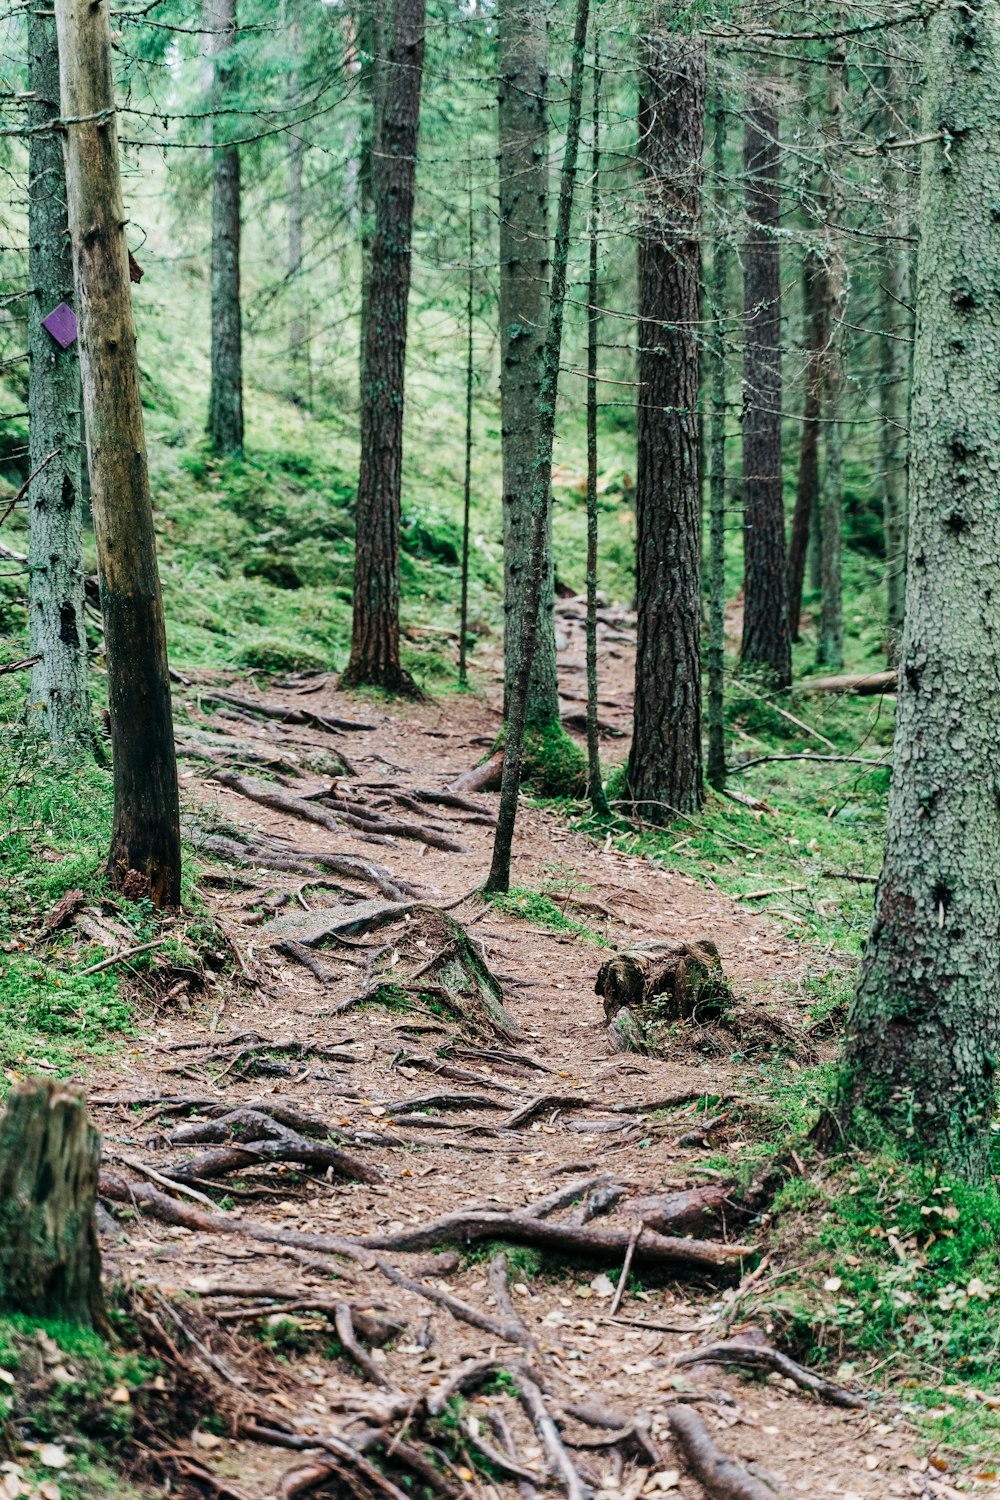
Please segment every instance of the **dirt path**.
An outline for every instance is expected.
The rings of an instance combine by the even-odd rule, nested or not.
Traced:
[[[403,912],[376,929],[312,950],[329,972],[323,981],[275,945],[274,920],[306,936],[345,895],[307,875],[206,854],[201,886],[241,959],[247,979],[175,994],[136,1043],[92,1080],[110,1170],[145,1183],[212,1146],[171,1141],[172,1133],[225,1108],[249,1104],[323,1117],[374,1181],[347,1181],[338,1173],[256,1164],[230,1178],[229,1218],[302,1235],[391,1235],[460,1209],[516,1212],[571,1184],[606,1175],[625,1192],[592,1226],[629,1229],[628,1200],[712,1183],[706,1152],[741,1153],[741,1127],[725,1128],[710,1142],[687,1139],[705,1113],[697,1095],[753,1094],[753,1077],[716,1058],[677,1063],[611,1054],[593,980],[604,953],[593,934],[617,947],[652,938],[714,938],[737,993],[762,998],[794,1018],[808,961],[765,921],[703,886],[597,844],[542,810],[524,805],[518,823],[514,883],[552,891],[588,933],[547,930],[469,899],[453,909],[502,983],[519,1035],[479,1057],[449,1017],[427,1006],[337,1008],[364,987],[375,947],[388,973],[420,956],[419,914]],[[705,1365],[677,1368],[674,1357],[723,1332],[739,1273],[708,1276],[637,1264],[616,1318],[609,1314],[622,1253],[591,1260],[547,1259],[542,1269],[515,1252],[510,1265],[512,1311],[499,1304],[483,1249],[460,1257],[448,1243],[387,1256],[390,1264],[505,1324],[514,1315],[529,1332],[528,1349],[456,1317],[422,1293],[392,1284],[373,1255],[353,1259],[140,1217],[105,1234],[105,1253],[124,1275],[153,1286],[200,1339],[228,1407],[281,1427],[292,1442],[344,1432],[376,1431],[393,1402],[405,1412],[469,1358],[529,1362],[542,1379],[586,1483],[606,1500],[663,1492],[700,1496],[669,1435],[668,1412],[679,1396],[704,1396],[696,1406],[718,1444],[786,1494],[874,1497],[950,1493],[914,1456],[888,1396],[865,1413],[822,1406],[773,1376],[763,1381]],[[440,788],[479,759],[498,726],[488,695],[387,708],[338,696],[330,682],[315,679],[258,694],[252,683],[235,690],[323,718],[366,720],[374,730],[336,735],[310,724],[282,724],[206,698],[194,683],[178,691],[185,736],[193,724],[285,761],[283,790],[301,800],[330,789],[330,775],[313,774],[303,762],[334,748],[348,754],[358,776],[338,786],[351,805],[435,826],[460,848],[441,850],[409,837],[374,845],[358,827],[330,830],[263,806],[214,780],[209,760],[184,759],[185,802],[201,838],[240,829],[279,850],[294,847],[377,860],[436,906],[470,893],[487,871],[493,830],[465,810],[423,803],[402,812],[391,791]],[[512,1475],[487,1483],[462,1457],[480,1438],[498,1448],[497,1414],[508,1421],[521,1466],[543,1475],[542,1446],[510,1388],[502,1384],[468,1396],[467,1429],[453,1432],[451,1485],[494,1497],[518,1489]],[[248,1497],[272,1496],[284,1470],[308,1460],[264,1443],[212,1435],[207,1413],[192,1413],[193,1452]],[[402,1323],[396,1342],[372,1352],[368,1379],[346,1355],[335,1355],[330,1310],[302,1307],[280,1323],[281,1306],[346,1298],[361,1330],[366,1314]],[[564,1415],[567,1402],[642,1414],[658,1457]],[[537,1095],[582,1096],[585,1107],[546,1106],[522,1126],[503,1123]],[[248,1035],[328,1050],[299,1057],[247,1041]],[[412,1098],[473,1094],[485,1103],[457,1109],[436,1098],[409,1112]],[[668,1110],[617,1110],[688,1093],[693,1102]],[[240,753],[205,740],[200,751],[237,765]],[[326,875],[371,900],[371,885]],[[451,1078],[434,1072],[450,1042]],[[545,1222],[563,1223],[575,1210],[563,1204]],[[260,765],[244,759],[238,774],[260,777]]]

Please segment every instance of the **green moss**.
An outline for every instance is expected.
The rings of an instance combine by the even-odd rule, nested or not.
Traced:
[[[550,897],[541,892],[524,887],[511,887],[507,892],[492,894],[487,898],[495,908],[509,915],[518,917],[547,930],[574,934],[602,946],[606,946],[606,940],[586,925],[569,919]]]
[[[247,641],[240,649],[238,659],[240,665],[269,672],[324,671],[330,668],[329,658],[299,641],[286,637],[263,635]]]
[[[535,793],[544,797],[562,797],[580,795],[586,785],[586,758],[583,750],[567,733],[558,722],[545,725],[525,728],[522,781]]]

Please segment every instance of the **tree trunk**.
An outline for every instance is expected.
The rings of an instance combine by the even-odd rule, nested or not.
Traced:
[[[468,681],[467,660],[469,556],[471,507],[473,435],[472,426],[474,377],[474,232],[472,168],[472,144],[470,138],[468,172],[467,230],[466,339],[465,441],[460,599],[459,658],[459,685],[465,687]]]
[[[720,96],[714,103],[713,159],[714,194],[717,222],[713,246],[711,294],[712,342],[711,411],[709,480],[710,498],[709,619],[708,661],[708,780],[715,789],[722,790],[726,779],[724,702],[725,672],[725,526],[726,504],[726,371],[725,318],[729,273],[730,250],[726,234],[726,112]]]
[[[823,396],[825,460],[821,498],[821,591],[820,622],[817,646],[817,663],[839,671],[843,666],[842,539],[843,517],[843,431],[841,405],[844,378],[843,365],[843,325],[846,302],[843,281],[844,269],[840,245],[833,245],[826,273],[829,290],[830,329],[824,368]]]
[[[288,136],[288,227],[287,274],[292,313],[288,324],[290,399],[297,404],[308,407],[311,403],[310,356],[307,323],[303,308],[304,290],[301,277],[303,258],[303,167],[306,143],[299,127],[293,125]],[[299,21],[293,21],[289,28],[289,47],[293,57],[302,50],[302,29]],[[289,107],[294,107],[298,94],[298,75],[294,71],[289,74],[288,89]]]
[[[29,148],[29,414],[29,472],[35,475],[29,491],[29,654],[41,657],[31,671],[29,699],[54,747],[72,752],[88,748],[93,740],[87,673],[82,542],[83,503],[81,476],[81,399],[78,345],[64,349],[42,326],[42,320],[62,303],[74,304],[73,268],[67,221],[65,174],[61,136],[46,127],[60,115],[57,37],[53,13],[34,7],[28,11],[29,86],[35,100],[28,106]]]
[[[781,686],[791,685],[791,669],[781,452],[781,301],[779,232],[780,212],[780,158],[777,111],[767,102],[748,107],[745,125],[744,156],[748,228],[744,262],[745,357],[744,366],[743,479],[745,576],[742,658],[745,665],[767,668]]]
[[[840,165],[836,157],[842,130],[841,120],[846,60],[842,54],[830,57],[828,68],[828,86],[825,128],[827,161],[822,199],[828,224],[826,278],[828,317],[827,349],[823,365],[823,397],[825,457],[820,520],[821,558],[821,595],[817,663],[839,670],[843,665],[842,539],[843,432],[841,407],[844,379],[844,330],[846,299],[844,247],[836,227],[842,218],[844,209]]]
[[[599,816],[609,816],[610,809],[602,778],[599,736],[597,644],[598,524],[598,393],[599,285],[598,240],[601,208],[600,193],[600,108],[601,74],[599,40],[595,39],[592,123],[591,190],[588,260],[587,363],[586,425],[587,429],[587,477],[586,650],[588,794],[594,813]]]
[[[499,0],[498,13],[500,254],[501,414],[504,538],[504,719],[509,718],[524,611],[531,589],[528,576],[533,522],[532,490],[541,419],[539,399],[545,338],[549,255],[548,205],[549,191],[547,6],[539,0]],[[560,724],[554,624],[554,574],[551,546],[551,515],[547,506],[542,585],[526,720],[529,729],[543,729]]]
[[[108,870],[112,885],[137,898],[148,895],[157,907],[179,903],[181,870],[178,791],[166,646],[139,386],[111,68],[111,41],[108,9],[85,0],[57,0],[62,118],[70,120],[66,128],[67,199],[80,327],[80,361],[106,648],[114,780],[114,820]]]
[[[700,630],[701,509],[698,412],[701,257],[701,192],[705,102],[705,57],[702,43],[677,31],[655,32],[647,41],[640,79],[639,134],[645,196],[640,221],[638,284],[639,324],[636,507],[637,646],[632,746],[627,767],[628,792],[651,822],[670,822],[675,812],[696,811],[702,801]]]
[[[995,473],[1000,423],[992,373],[1000,366],[1000,217],[982,211],[996,196],[997,161],[1000,156],[1000,12],[978,4],[965,11],[944,8],[927,19],[918,280],[911,439],[911,495],[906,606],[885,861],[876,895],[875,916],[842,1049],[839,1112],[848,1137],[859,1140],[888,1129],[904,1150],[980,1181],[988,1175],[1000,1025],[1000,826],[996,608],[1000,593],[1000,500]],[[961,120],[962,130],[940,139],[943,118]]]
[[[384,0],[359,0],[357,30],[360,71],[359,92],[362,108],[357,181],[358,193],[361,263],[360,358],[362,391],[364,379],[365,334],[371,277],[371,262],[375,228],[375,209],[373,173],[381,75],[383,69],[384,25]]]
[[[95,1223],[95,1208],[101,1137],[88,1120],[84,1096],[71,1086],[48,1080],[35,1080],[16,1087],[8,1096],[0,1128],[0,1307],[31,1317],[87,1325],[105,1332],[107,1324],[101,1285],[101,1263]]]
[[[907,309],[910,299],[905,209],[906,195],[899,182],[899,171],[888,152],[885,169],[889,235],[884,243],[879,291],[881,342],[881,439],[882,501],[885,544],[887,604],[886,656],[888,665],[897,665],[904,620],[906,569],[907,451],[906,389],[908,378],[908,342],[913,330]],[[898,96],[896,76],[890,64],[883,69],[882,91],[887,103],[888,126],[894,124],[892,107]]]
[[[425,34],[425,0],[395,0],[386,81],[379,91],[380,107],[372,169],[375,222],[368,307],[366,312],[361,415],[361,455],[356,515],[354,606],[351,657],[343,679],[344,686],[370,685],[413,695],[417,686],[401,665],[399,637],[399,563],[405,359],[417,145]]]
[[[244,438],[240,280],[241,182],[239,147],[221,144],[212,151],[213,186],[211,272],[211,377],[208,430],[212,450],[221,455],[242,457]],[[217,109],[227,96],[232,62],[227,57],[235,38],[236,0],[206,0],[206,21],[210,16],[212,29],[210,54],[214,59],[213,97]],[[220,134],[218,124],[213,121],[213,135]]]
[[[811,248],[805,252],[802,275],[803,311],[808,343],[805,371],[803,409],[796,497],[789,546],[788,573],[789,623],[792,640],[799,641],[805,571],[813,518],[819,507],[819,427],[825,354],[829,335],[826,268],[820,256]]]
[[[539,624],[539,608],[545,577],[546,532],[549,519],[552,458],[567,281],[572,212],[581,122],[589,0],[577,0],[573,45],[566,141],[561,173],[553,259],[551,293],[539,396],[539,440],[532,481],[532,527],[526,595],[515,677],[510,702],[496,831],[490,872],[484,887],[486,893],[509,890],[511,851],[515,826],[524,748],[524,738],[535,642]]]

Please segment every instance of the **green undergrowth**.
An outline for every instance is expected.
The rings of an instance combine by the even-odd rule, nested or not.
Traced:
[[[165,930],[148,901],[131,901],[109,890],[102,865],[111,838],[112,782],[110,770],[89,756],[69,761],[53,755],[24,724],[15,687],[9,680],[0,690],[0,983],[4,1024],[0,1038],[0,1070],[9,1083],[25,1072],[49,1071],[61,1076],[77,1073],[84,1056],[110,1053],[135,1027],[133,987],[159,965],[199,966],[201,948],[211,940],[211,923],[193,884],[193,863],[187,858],[182,893],[184,916]],[[163,946],[129,960],[127,985],[115,968],[87,974],[83,972],[109,955],[98,942],[80,948],[79,933],[73,926],[46,935],[42,923],[64,895],[74,889],[82,892],[87,905],[107,915],[129,934],[129,947],[159,941]]]
[[[511,887],[506,893],[491,894],[487,899],[495,909],[509,916],[516,917],[549,931],[575,935],[600,946],[607,946],[607,940],[590,927],[569,917],[550,896],[540,891],[525,887]]]
[[[155,1411],[169,1399],[168,1388],[155,1361],[79,1327],[8,1314],[0,1319],[0,1416],[11,1461],[17,1464],[25,1494],[59,1495],[61,1500],[98,1500],[102,1496],[129,1497],[144,1493],[129,1482],[128,1472],[135,1467],[133,1444]],[[127,1320],[111,1308],[112,1325],[128,1337]]]

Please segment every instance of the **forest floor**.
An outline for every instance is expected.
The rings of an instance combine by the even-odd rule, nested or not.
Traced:
[[[793,1277],[829,1304],[841,1285],[834,1260],[793,1223],[780,1235],[745,1205],[761,1139],[774,1154],[773,1079],[834,1055],[835,1037],[815,1022],[815,986],[838,960],[828,947],[790,942],[784,926],[703,879],[661,868],[526,798],[519,814],[511,895],[486,905],[475,892],[488,870],[496,795],[477,791],[464,807],[437,804],[433,797],[487,755],[499,725],[495,671],[479,692],[410,704],[341,695],[326,675],[259,683],[206,672],[186,675],[176,694],[187,837],[200,852],[196,890],[227,950],[203,967],[165,964],[133,1037],[87,1065],[86,1088],[104,1139],[105,1187],[125,1205],[101,1219],[106,1275],[128,1285],[176,1383],[182,1365],[195,1380],[173,1444],[173,1475],[219,1496],[293,1496],[323,1478],[335,1491],[400,1500],[401,1490],[456,1496],[592,1490],[603,1500],[704,1493],[672,1435],[671,1412],[694,1410],[720,1450],[743,1463],[764,1494],[854,1497],[1000,1495],[976,1432],[954,1451],[916,1420],[892,1357],[830,1366],[838,1382],[868,1398],[851,1410],[821,1400],[778,1373],[678,1361],[693,1350],[734,1336],[788,1346],[795,1320],[777,1314],[775,1297]],[[712,938],[742,1011],[791,1041],[765,1060],[724,1035],[684,1040],[665,1059],[613,1052],[595,980],[599,966],[617,948]],[[602,623],[603,715],[612,729],[628,724],[631,623],[613,614]],[[644,1226],[645,1200],[693,1191],[706,1211],[678,1222],[711,1245],[699,1264]],[[503,987],[503,1013],[453,969],[454,931],[426,909],[446,906]],[[583,684],[579,607],[560,607],[561,665],[569,713]],[[122,951],[110,908],[90,908],[90,939]],[[359,865],[324,871],[310,857],[332,853],[382,866],[377,893]],[[362,1474],[336,1444],[345,1435],[379,1463]],[[334,805],[324,804],[336,755],[347,755],[355,774],[333,777]],[[808,1177],[809,1166],[792,1150],[781,1170]],[[378,817],[416,825],[410,835],[378,829]],[[534,1391],[557,1426],[527,1414]],[[222,684],[245,703],[211,698]]]

